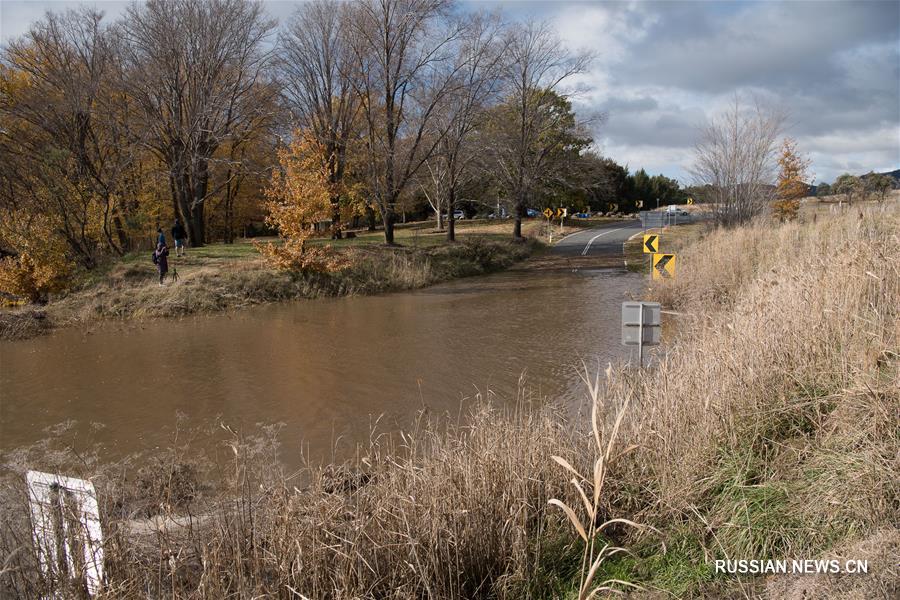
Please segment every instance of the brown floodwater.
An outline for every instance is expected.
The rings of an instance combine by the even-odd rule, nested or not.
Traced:
[[[521,373],[534,394],[574,407],[584,399],[584,389],[574,370],[584,360],[593,365],[628,357],[628,350],[620,346],[620,303],[640,291],[644,278],[621,269],[544,271],[524,269],[452,282],[420,291],[379,296],[313,300],[263,306],[223,315],[129,323],[108,323],[89,329],[66,329],[32,340],[0,343],[0,453],[39,441],[51,426],[74,419],[75,423],[67,435],[99,445],[102,456],[111,459],[170,443],[180,413],[182,426],[201,427],[220,419],[237,430],[281,422],[282,460],[296,465],[301,447],[314,457],[328,458],[368,438],[377,419],[380,432],[405,426],[424,408],[438,414],[458,414],[464,401],[489,390],[501,401],[514,402]]]

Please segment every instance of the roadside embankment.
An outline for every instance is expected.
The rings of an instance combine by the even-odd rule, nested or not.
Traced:
[[[897,211],[878,209],[779,225],[764,221],[741,228],[715,231],[679,250],[677,279],[656,284],[651,293],[666,306],[681,313],[678,339],[657,367],[641,376],[617,379],[609,388],[610,397],[631,397],[634,408],[621,435],[637,449],[622,462],[610,490],[610,506],[663,531],[660,539],[638,543],[638,558],[622,560],[617,568],[634,581],[681,595],[717,595],[744,585],[762,585],[763,578],[715,576],[709,566],[712,559],[799,559],[842,556],[848,548],[869,548],[864,540],[893,540],[900,514],[897,478],[900,467],[900,320],[900,222]],[[879,597],[887,585],[897,591],[900,577],[890,562],[870,566],[879,576],[841,581],[863,597]],[[871,557],[890,555],[879,548],[870,548]]]
[[[84,280],[78,288],[50,302],[39,314],[28,308],[0,312],[0,339],[21,339],[49,331],[53,327],[94,322],[98,320],[173,317],[235,309],[257,304],[303,298],[371,294],[418,288],[453,279],[501,270],[531,255],[541,245],[535,241],[518,242],[470,236],[454,244],[430,244],[419,247],[361,244],[340,248],[349,266],[333,273],[294,273],[272,269],[250,244],[207,247],[189,251],[184,259],[170,255],[169,277],[163,286],[158,285],[148,253],[133,255]],[[172,274],[177,271],[178,281],[172,281]]]

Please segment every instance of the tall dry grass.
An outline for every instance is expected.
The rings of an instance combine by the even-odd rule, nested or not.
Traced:
[[[397,436],[375,436],[356,460],[341,466],[313,466],[289,476],[280,472],[274,445],[266,438],[245,438],[233,432],[225,441],[234,459],[220,469],[216,493],[196,483],[203,468],[184,462],[193,455],[186,447],[157,462],[151,473],[123,478],[123,473],[134,473],[135,464],[91,470],[104,511],[107,583],[104,597],[239,598],[517,598],[542,595],[533,589],[533,576],[544,559],[544,541],[563,529],[563,517],[550,508],[547,500],[565,486],[565,475],[548,459],[551,454],[576,455],[579,442],[555,409],[532,407],[522,398],[519,409],[509,413],[481,400],[463,425],[422,418],[416,427]],[[14,555],[0,581],[0,589],[11,597],[35,597],[58,584],[40,576],[31,552],[21,479],[10,479],[3,502],[6,525],[0,538],[5,554]]]
[[[654,288],[659,299],[679,312],[676,343],[646,376],[620,378],[609,393],[632,398],[632,418],[625,423],[623,439],[638,446],[617,480],[620,487],[617,503],[649,522],[689,531],[709,555],[732,558],[811,557],[841,543],[864,536],[888,524],[896,528],[900,514],[897,479],[900,468],[900,324],[900,221],[896,205],[778,226],[764,220],[743,228],[716,231],[680,252],[678,279]]]

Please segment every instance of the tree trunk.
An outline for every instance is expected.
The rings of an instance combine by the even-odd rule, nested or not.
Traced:
[[[373,232],[376,230],[375,216],[375,212],[371,205],[367,204],[365,208],[366,217],[367,223],[367,227],[368,231]]]
[[[234,240],[233,211],[234,200],[237,193],[237,185],[233,186],[232,172],[230,166],[226,173],[226,183],[223,206],[224,236],[224,242],[227,244],[232,244]]]
[[[442,231],[444,227],[443,222],[443,215],[441,211],[437,209],[436,214],[436,223],[437,229],[438,231]]]
[[[175,218],[179,218],[182,223],[187,223],[187,214],[183,209],[183,202],[181,202],[181,196],[179,182],[174,173],[170,172],[169,176],[170,190],[173,207],[173,213]]]
[[[201,203],[193,208],[191,219],[191,227],[189,227],[189,232],[190,242],[192,247],[200,247],[204,245],[205,233],[205,226],[203,204]]]
[[[383,218],[385,241],[386,245],[395,245],[394,230],[394,214],[392,209],[383,210]]]
[[[448,221],[447,238],[448,242],[455,242],[455,217],[454,213],[455,199],[455,191],[452,185],[449,190],[447,203],[448,217]]]
[[[200,218],[200,225],[198,229],[193,205],[193,190],[191,184],[191,179],[186,171],[182,171],[173,184],[173,191],[176,195],[176,204],[177,210],[176,215],[180,214],[187,231],[190,245],[194,247],[198,246],[197,239],[202,246],[202,237],[198,237],[198,232],[203,230],[202,212]]]
[[[330,200],[332,216],[332,223],[331,227],[332,233],[332,239],[342,239],[341,219],[340,208],[340,196],[338,195],[332,197]]]
[[[224,240],[226,244],[232,244],[234,241],[233,212],[233,200],[230,188],[226,193],[224,211]]]
[[[117,251],[121,256],[125,251],[130,250],[130,240],[129,240],[121,217],[119,208],[118,207],[114,209],[113,218],[113,222],[116,234],[120,245],[121,251]]]
[[[190,200],[191,226],[189,229],[190,242],[192,247],[200,247],[204,245],[205,241],[205,229],[204,208],[208,185],[209,173],[206,159],[198,159],[194,175],[194,185],[190,195]]]
[[[515,213],[515,217],[514,230],[513,234],[515,239],[522,239],[522,220],[526,213],[525,198],[523,193],[519,193],[514,207]]]

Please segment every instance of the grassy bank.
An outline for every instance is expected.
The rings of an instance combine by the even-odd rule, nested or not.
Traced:
[[[873,214],[843,214],[783,225],[763,222],[736,230],[710,232],[679,250],[679,277],[652,292],[682,319],[674,344],[643,373],[612,365],[595,388],[596,431],[589,420],[567,421],[565,411],[520,397],[516,411],[498,410],[486,398],[460,426],[425,420],[402,436],[374,436],[356,459],[340,466],[314,466],[288,477],[277,468],[277,446],[269,440],[219,432],[228,460],[202,462],[187,445],[128,464],[94,468],[82,453],[76,461],[42,447],[16,457],[6,472],[2,555],[9,556],[0,591],[27,596],[45,589],[30,553],[20,473],[25,465],[96,477],[107,526],[108,596],[376,598],[576,598],[585,573],[584,544],[566,514],[548,501],[559,498],[588,533],[609,519],[620,519],[596,534],[595,550],[605,543],[630,548],[600,563],[587,590],[602,583],[623,590],[626,582],[643,587],[649,597],[881,598],[900,592],[895,553],[900,542],[897,476],[900,465],[900,257],[900,216],[895,210]],[[712,573],[713,559],[840,558],[869,559],[869,575],[739,577]],[[215,493],[204,481],[219,480]]]
[[[853,551],[878,563],[873,578],[808,578],[744,581],[747,585],[778,588],[773,597],[799,597],[813,586],[851,587],[862,597],[877,597],[900,584],[888,556],[896,546],[899,509],[896,483],[899,465],[898,312],[900,308],[900,221],[895,207],[885,212],[878,206],[862,216],[854,213],[779,226],[768,223],[710,234],[680,250],[678,279],[654,287],[658,300],[681,313],[678,341],[652,373],[645,377],[620,379],[611,386],[613,396],[632,397],[638,408],[627,422],[626,438],[639,447],[622,466],[609,502],[664,531],[663,540],[643,540],[642,554],[654,568],[647,569],[640,559],[622,566],[626,575],[649,586],[689,594],[737,585],[734,578],[713,579],[704,564],[712,558],[760,558],[837,557]]]
[[[156,272],[147,252],[132,255],[84,277],[74,290],[43,307],[7,311],[0,315],[0,339],[21,339],[48,331],[54,326],[87,323],[102,319],[158,318],[223,311],[263,303],[302,298],[379,293],[418,288],[453,279],[501,270],[531,255],[541,245],[533,240],[521,243],[480,231],[462,235],[458,244],[426,243],[387,247],[367,238],[346,241],[338,251],[345,255],[350,266],[334,273],[320,274],[302,274],[275,270],[265,262],[250,242],[190,249],[184,258],[169,256],[170,272],[177,271],[178,281],[167,280],[164,286],[158,286]]]

